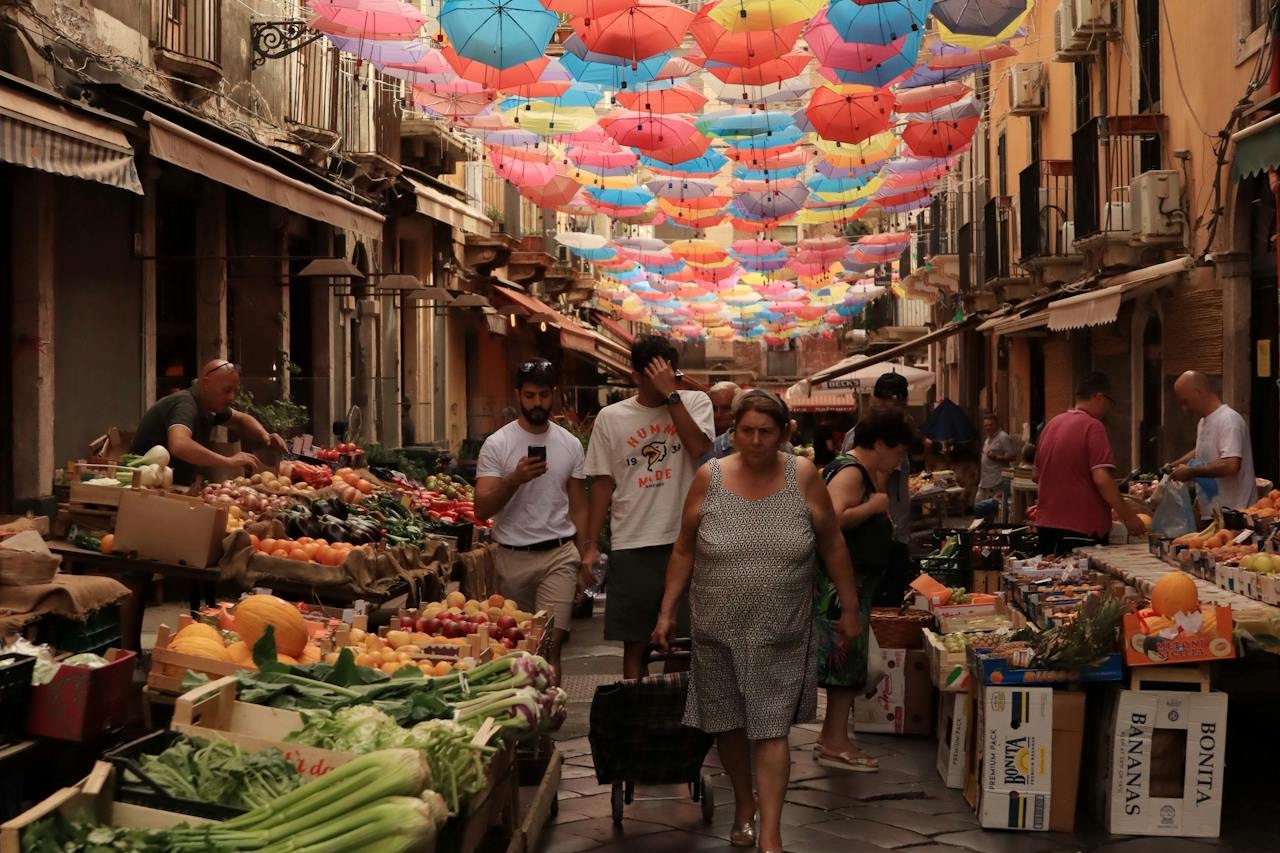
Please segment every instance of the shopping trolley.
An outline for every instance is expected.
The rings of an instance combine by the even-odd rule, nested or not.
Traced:
[[[703,764],[713,742],[712,735],[682,725],[689,680],[689,672],[679,672],[620,681],[597,688],[591,707],[589,737],[598,783],[612,785],[611,800],[613,822],[622,823],[624,806],[635,801],[635,785],[659,785],[688,784],[690,800],[700,803],[703,821],[711,824],[714,813],[714,794],[708,776],[702,773]],[[689,658],[692,641],[685,639],[672,642],[670,651],[664,653],[651,646],[646,650],[645,663]],[[676,797],[642,797],[647,801],[684,799]]]

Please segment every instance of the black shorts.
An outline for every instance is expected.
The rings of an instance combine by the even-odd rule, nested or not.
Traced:
[[[610,553],[606,582],[606,598],[604,639],[609,641],[648,642],[656,625],[666,586],[666,570],[673,548],[672,544],[640,548],[616,550]],[[675,637],[689,637],[689,609],[686,595],[679,605]]]

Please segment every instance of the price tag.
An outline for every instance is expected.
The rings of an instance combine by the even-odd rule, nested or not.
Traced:
[[[352,602],[352,608],[356,615],[367,615],[368,611],[368,601],[361,599]]]
[[[1234,544],[1243,544],[1253,537],[1253,530],[1244,530],[1234,540]]]

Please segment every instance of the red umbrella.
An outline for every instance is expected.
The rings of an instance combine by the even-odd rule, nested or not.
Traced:
[[[706,137],[698,134],[681,144],[670,148],[648,150],[640,149],[649,157],[662,162],[674,165],[698,158],[707,152],[711,141]]]
[[[589,21],[620,11],[631,5],[632,0],[544,0],[543,4],[552,11],[574,17],[584,18]]]
[[[543,56],[533,60],[504,69],[499,69],[459,55],[450,46],[441,50],[446,60],[460,77],[478,83],[489,89],[506,89],[517,86],[536,83],[550,61],[548,57]]]
[[[743,67],[723,65],[714,66],[707,71],[726,84],[735,84],[747,86],[759,86],[777,83],[793,78],[801,74],[812,58],[809,54],[798,52],[791,52],[750,67]]]
[[[730,32],[708,15],[717,3],[704,5],[688,27],[708,61],[743,67],[754,67],[788,54],[808,22],[804,21],[766,31],[754,31]]]
[[[959,81],[951,81],[933,85],[901,90],[896,95],[896,108],[899,113],[928,112],[959,101],[972,92],[971,87]]]
[[[707,102],[707,97],[688,86],[680,85],[669,88],[653,90],[618,92],[615,97],[618,102],[628,109],[666,114],[677,113],[697,113]]]
[[[520,194],[536,204],[541,208],[553,208],[560,207],[569,203],[580,189],[579,183],[571,178],[564,176],[554,176],[545,184],[537,186],[525,186],[519,187]]]
[[[972,138],[980,120],[979,116],[955,120],[908,122],[902,133],[903,140],[913,154],[919,157],[943,158],[957,153],[968,145]]]
[[[599,122],[609,136],[621,145],[634,147],[648,151],[662,150],[684,145],[695,137],[702,138],[694,124],[682,116],[668,116],[636,111],[623,111],[601,118]]]
[[[682,79],[698,72],[700,67],[687,57],[673,57],[668,60],[655,76],[654,81],[661,81]]]
[[[805,109],[805,114],[814,130],[824,139],[854,144],[859,143],[891,127],[895,101],[894,95],[887,90],[878,90],[865,94],[843,94],[825,87],[815,89],[809,104]]]
[[[591,51],[621,58],[635,62],[675,48],[680,44],[694,16],[691,12],[667,0],[637,0],[633,5],[596,20],[575,17],[571,22],[575,31]]]

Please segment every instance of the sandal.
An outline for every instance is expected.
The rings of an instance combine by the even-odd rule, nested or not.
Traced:
[[[878,773],[879,767],[878,759],[863,755],[859,755],[852,750],[837,754],[825,752],[820,746],[815,746],[815,751],[817,763],[822,766],[854,772]]]

